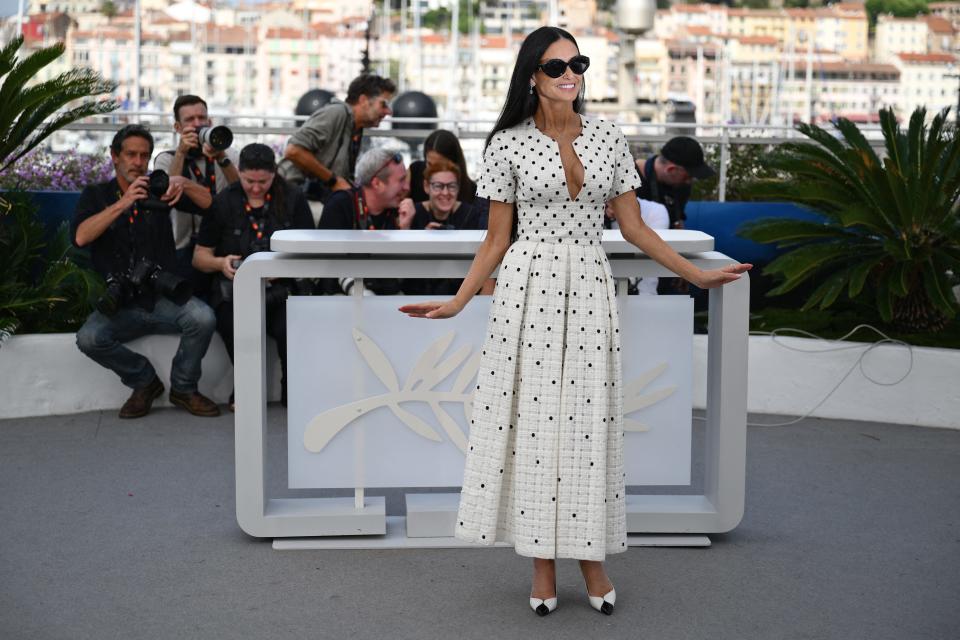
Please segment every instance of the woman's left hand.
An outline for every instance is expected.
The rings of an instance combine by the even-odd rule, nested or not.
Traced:
[[[741,278],[741,274],[753,268],[751,263],[729,265],[718,269],[702,271],[696,279],[692,279],[691,283],[702,289],[715,288],[735,281]]]

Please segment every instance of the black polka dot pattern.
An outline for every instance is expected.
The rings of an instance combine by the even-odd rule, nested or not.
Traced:
[[[456,537],[484,545],[506,540],[523,556],[601,560],[608,554],[625,551],[626,532],[623,464],[620,341],[614,283],[607,258],[600,245],[605,201],[639,185],[623,133],[612,123],[583,119],[582,133],[572,144],[584,170],[584,187],[571,199],[557,143],[537,130],[531,120],[496,134],[488,145],[478,184],[478,195],[516,205],[519,238],[507,251],[498,277],[478,376]]]

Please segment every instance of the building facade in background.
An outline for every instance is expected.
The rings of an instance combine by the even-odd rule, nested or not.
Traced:
[[[553,9],[547,0],[465,2],[461,24],[468,28],[453,41],[449,22],[414,30],[413,1],[384,19],[382,2],[321,0],[248,4],[141,1],[141,37],[139,73],[140,109],[166,111],[183,92],[204,95],[215,113],[290,115],[304,92],[321,87],[342,97],[350,80],[362,71],[365,50],[374,72],[391,76],[402,90],[419,90],[433,97],[443,118],[493,119],[499,111],[520,43],[528,32],[555,17],[558,24],[572,31],[592,64],[585,84],[589,107],[625,122],[668,119],[672,104],[689,104],[701,124],[729,122],[788,125],[807,119],[823,121],[842,116],[870,122],[882,106],[895,107],[902,116],[921,103],[932,113],[957,103],[960,43],[960,2],[931,3],[930,14],[907,19],[881,15],[871,39],[864,5],[848,1],[818,8],[753,10],[730,8],[721,4],[679,4],[657,11],[653,30],[629,40],[617,31],[614,16],[590,0],[558,0]],[[46,71],[46,78],[75,66],[88,66],[119,84],[118,97],[133,109],[136,71],[133,2],[114,0],[113,11],[105,11],[103,1],[28,2],[29,14],[23,28],[27,50],[63,41],[68,55]],[[625,106],[618,93],[621,58],[633,61],[638,103]],[[446,0],[418,0],[423,15],[452,6]],[[9,39],[16,27],[11,21],[4,32]],[[632,50],[620,51],[625,41]]]

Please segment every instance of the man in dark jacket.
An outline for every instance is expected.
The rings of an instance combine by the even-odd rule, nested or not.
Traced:
[[[103,366],[114,371],[133,392],[120,411],[120,418],[136,418],[147,414],[154,400],[163,393],[164,387],[149,360],[126,347],[123,343],[140,336],[157,333],[180,333],[181,342],[172,364],[170,401],[198,416],[219,416],[218,406],[197,391],[202,361],[215,329],[214,313],[206,304],[191,296],[189,284],[174,275],[176,260],[169,206],[175,205],[182,210],[198,210],[210,206],[212,199],[207,189],[180,176],[170,176],[168,189],[157,194],[157,181],[148,179],[146,171],[154,147],[152,135],[141,125],[127,125],[115,135],[110,150],[117,177],[107,182],[86,187],[80,197],[71,229],[74,245],[89,248],[93,266],[107,281],[107,290],[77,335],[77,343],[82,352]]]
[[[683,229],[685,217],[684,209],[692,190],[691,185],[694,179],[705,179],[714,175],[714,170],[705,163],[704,154],[700,144],[693,138],[682,136],[670,139],[662,148],[660,154],[651,157],[645,161],[637,160],[637,169],[643,179],[641,186],[635,191],[640,199],[661,203],[667,208],[670,218],[670,228]]]

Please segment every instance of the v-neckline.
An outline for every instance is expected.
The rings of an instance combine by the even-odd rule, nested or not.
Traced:
[[[559,141],[546,134],[537,127],[535,120],[532,115],[530,118],[530,125],[544,138],[551,141],[555,146],[560,159],[561,168],[563,172],[563,177],[564,187],[566,191],[570,202],[575,202],[582,193],[586,184],[586,168],[576,146],[576,142],[583,136],[586,126],[586,120],[583,115],[578,113],[580,120],[580,132],[571,142],[571,147],[583,171],[583,181],[578,191],[575,196],[571,196],[569,183],[566,170],[564,163]]]

